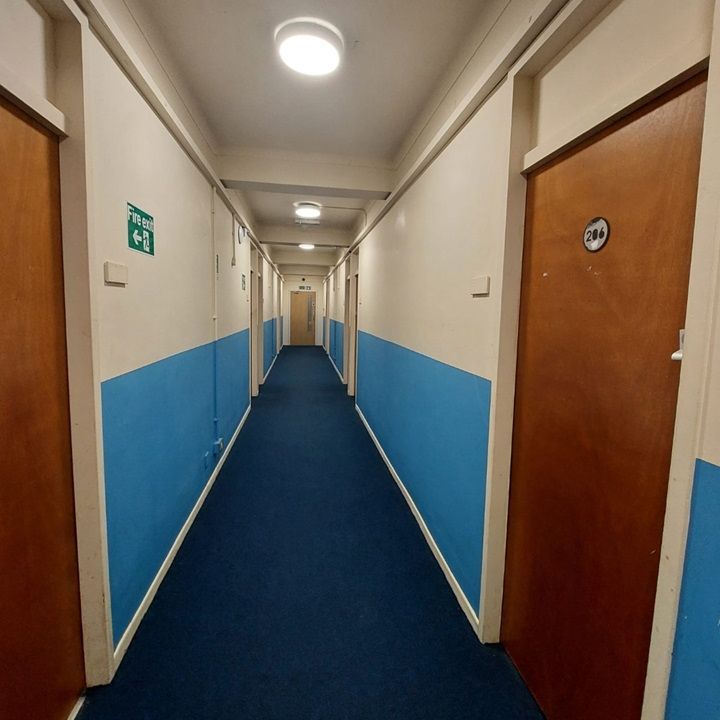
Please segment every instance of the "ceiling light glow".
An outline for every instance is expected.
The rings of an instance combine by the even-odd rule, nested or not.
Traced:
[[[315,248],[315,244],[303,243],[299,245],[299,248],[303,250],[312,250]]]
[[[297,203],[294,203],[296,216],[302,219],[316,219],[320,217],[321,213],[321,207],[318,203],[306,202],[301,202]]]
[[[293,70],[302,74],[313,76],[321,76],[331,73],[339,66],[344,46],[343,38],[339,30],[329,23],[315,18],[302,17],[289,20],[279,26],[275,32],[275,40],[279,54],[284,63]]]

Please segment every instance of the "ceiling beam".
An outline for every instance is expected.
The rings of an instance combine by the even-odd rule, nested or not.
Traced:
[[[345,248],[349,246],[354,238],[353,233],[346,231],[310,226],[287,226],[267,225],[260,228],[258,233],[260,240],[264,245],[277,246],[292,246],[296,247],[301,243],[310,243],[319,248]]]
[[[221,155],[217,157],[219,173],[225,187],[235,189],[344,198],[385,199],[393,188],[393,171],[388,168],[319,159],[313,156],[244,155]]]
[[[279,268],[282,275],[297,275],[309,277],[312,276],[323,278],[327,275],[329,268],[328,266],[313,265],[303,265],[281,264]]]

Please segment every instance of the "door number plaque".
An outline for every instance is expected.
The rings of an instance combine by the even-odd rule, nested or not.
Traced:
[[[610,232],[610,227],[608,221],[602,217],[596,217],[589,221],[584,231],[583,238],[583,242],[586,249],[590,252],[596,252],[603,248],[607,242]]]

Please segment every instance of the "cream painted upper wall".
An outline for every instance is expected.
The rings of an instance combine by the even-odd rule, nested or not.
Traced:
[[[262,276],[263,284],[263,320],[265,321],[277,316],[278,305],[277,294],[277,286],[278,278],[272,267],[265,258],[259,256],[260,268],[260,272]]]
[[[445,150],[361,244],[359,266],[360,293],[359,302],[360,329],[470,372],[494,380],[497,346],[501,259],[505,228],[505,195],[509,141],[510,99],[509,86],[506,82],[491,97]],[[491,297],[475,298],[471,296],[472,277],[487,274],[491,277]]]
[[[100,372],[103,380],[213,340],[213,245],[211,235],[211,187],[95,37],[89,38],[89,82],[87,103],[90,128],[91,190],[90,226],[97,245],[93,274],[100,287],[99,298]],[[127,248],[127,205],[128,201],[152,215],[155,222],[155,257],[150,257]],[[127,287],[103,286],[103,262],[107,260],[128,265],[129,279]]]
[[[187,85],[173,64],[167,51],[165,38],[154,31],[153,24],[146,20],[142,6],[131,0],[102,0],[120,29],[167,99],[195,141],[209,160],[213,161],[215,152],[215,140],[203,113]]]
[[[536,145],[547,142],[595,108],[605,106],[626,95],[628,102],[643,96],[709,55],[714,0],[615,0],[566,47],[563,52],[536,76],[534,86],[533,140]]]
[[[243,330],[249,327],[249,284],[250,244],[248,240],[238,243],[235,221],[225,205],[216,199],[215,203],[214,224],[215,250],[218,260],[216,280],[217,291],[218,338],[221,338]],[[243,275],[245,276],[245,290],[242,286]]]
[[[34,0],[0,0],[0,63],[8,68],[30,89],[50,102],[54,102],[55,62],[55,46],[53,22],[39,3]]]
[[[346,263],[342,263],[333,273],[329,280],[330,284],[329,301],[329,310],[328,314],[329,318],[344,323],[345,282],[346,270]]]

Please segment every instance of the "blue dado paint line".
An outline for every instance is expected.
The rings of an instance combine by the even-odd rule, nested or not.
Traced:
[[[273,318],[264,322],[263,331],[264,335],[263,340],[263,376],[267,373],[277,353],[276,350],[276,318]]]
[[[358,333],[358,405],[411,496],[460,586],[474,609],[479,609],[481,561],[482,557],[491,383],[485,378],[466,372],[365,332]]]
[[[344,323],[331,319],[330,322],[330,356],[341,375],[345,372],[343,368],[344,360],[343,346],[344,338]]]
[[[720,717],[720,472],[720,467],[698,459],[696,466],[690,521],[666,716],[667,720],[707,720]]]
[[[215,380],[214,358],[217,354],[218,429],[228,442],[248,404],[248,334],[246,330],[212,343],[188,350],[103,382],[101,386],[102,403],[106,507],[113,636],[116,645],[128,626],[216,465],[214,412]]]

